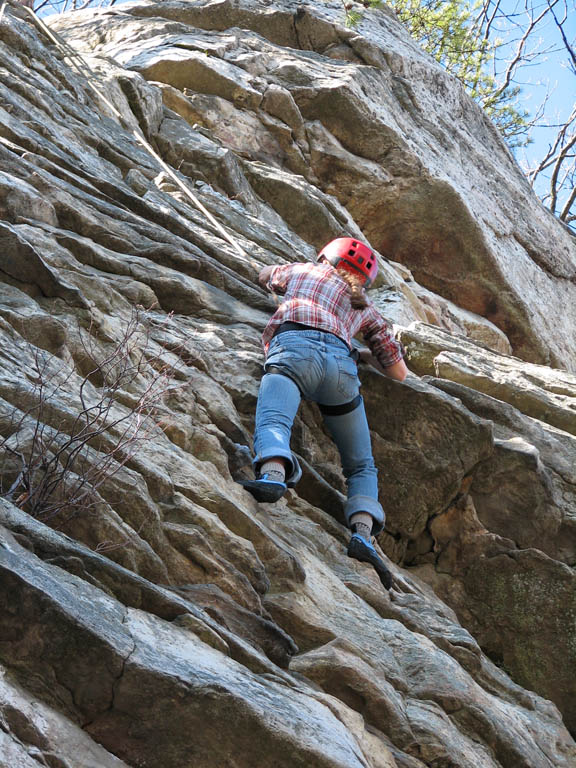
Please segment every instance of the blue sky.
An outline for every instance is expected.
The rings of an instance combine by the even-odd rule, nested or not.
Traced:
[[[552,17],[549,13],[547,18],[540,22],[532,34],[532,41],[527,50],[541,51],[531,64],[518,71],[516,82],[522,89],[518,104],[532,115],[536,114],[547,94],[549,94],[541,127],[534,128],[531,133],[533,143],[524,148],[515,149],[515,154],[522,167],[534,167],[544,155],[557,133],[557,128],[548,127],[564,122],[570,114],[576,101],[576,73],[569,65],[569,56],[562,44],[562,39]],[[566,36],[574,46],[576,39],[576,0],[567,0],[569,12],[564,27]],[[501,6],[504,13],[510,15],[523,13],[524,0],[503,0]],[[517,39],[518,35],[503,23],[497,33],[504,39]],[[501,49],[501,55],[508,58],[514,51],[517,45],[511,41]],[[546,179],[542,178],[536,188],[539,194],[543,194],[548,185]],[[534,0],[534,4],[543,10],[546,6],[546,0]],[[555,8],[560,16],[564,13],[564,6],[560,1]],[[522,15],[517,18],[522,21]]]

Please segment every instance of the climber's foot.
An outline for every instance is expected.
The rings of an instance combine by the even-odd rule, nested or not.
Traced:
[[[243,480],[239,482],[245,489],[251,493],[258,502],[265,502],[272,503],[277,501],[283,496],[287,489],[287,484],[276,479],[270,479],[269,474],[265,473],[254,480]]]
[[[347,555],[361,562],[368,562],[373,566],[377,573],[383,586],[388,590],[392,587],[392,575],[371,543],[355,532],[352,536],[348,545]]]

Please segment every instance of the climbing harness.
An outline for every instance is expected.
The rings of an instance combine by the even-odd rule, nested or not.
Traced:
[[[350,413],[358,408],[361,404],[363,400],[362,396],[359,394],[352,400],[343,404],[335,406],[324,405],[319,403],[319,409],[323,414],[331,416],[341,416]]]

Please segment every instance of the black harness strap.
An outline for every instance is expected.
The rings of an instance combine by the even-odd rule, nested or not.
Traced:
[[[329,336],[333,336],[339,341],[345,344],[347,343],[340,337],[332,333],[316,327],[290,321],[286,321],[277,327],[273,335],[273,338],[282,333],[289,331],[297,331],[310,330],[321,331],[328,334]],[[354,347],[348,349],[349,355],[354,361],[358,362],[359,358],[359,351]]]
[[[362,398],[360,394],[347,403],[334,406],[325,405],[318,403],[320,411],[325,415],[334,416],[344,415],[353,411],[361,404]],[[300,390],[299,384],[287,369],[273,365],[269,365],[264,369],[267,374],[283,375],[292,380],[298,387]]]
[[[265,368],[265,374],[271,374],[282,375],[290,379],[295,383],[299,390],[302,396],[302,392],[300,386],[294,377],[291,372],[284,368],[278,366],[272,365],[266,365]]]
[[[286,321],[279,325],[274,332],[273,337],[274,337],[284,332],[292,331],[315,330],[322,330],[316,327],[304,324],[288,321]]]
[[[344,415],[353,411],[361,404],[362,400],[361,395],[357,395],[353,400],[347,403],[335,406],[331,406],[320,404],[318,404],[321,412],[325,415],[334,416]]]

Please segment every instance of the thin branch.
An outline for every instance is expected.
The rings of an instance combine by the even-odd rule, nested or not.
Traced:
[[[554,214],[556,211],[556,205],[559,191],[558,178],[562,164],[566,158],[571,147],[576,146],[576,132],[558,155],[554,167],[550,183],[550,209]]]
[[[496,100],[510,85],[520,62],[524,59],[524,49],[527,42],[535,27],[560,0],[548,0],[548,7],[539,14],[536,19],[531,18],[529,25],[524,31],[519,43],[515,54],[509,63],[501,85],[490,98],[490,102]]]
[[[548,0],[548,7],[552,14],[553,18],[562,38],[565,47],[572,61],[572,70],[576,75],[576,54],[573,47],[569,42],[564,29],[564,24],[568,15],[567,7],[565,7],[565,15],[562,21],[559,20],[556,15],[553,7],[554,3],[550,4],[550,0]]]

